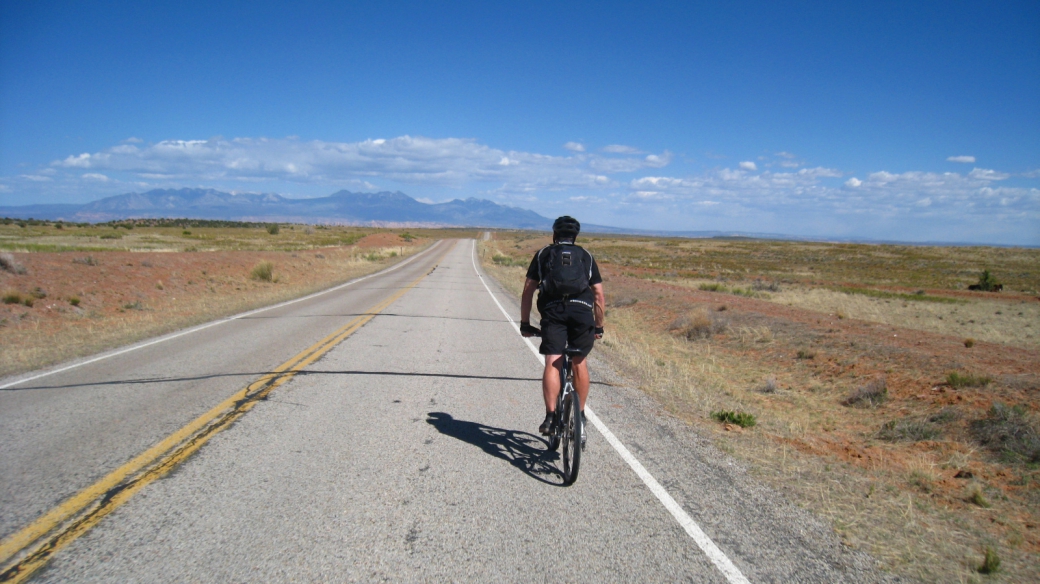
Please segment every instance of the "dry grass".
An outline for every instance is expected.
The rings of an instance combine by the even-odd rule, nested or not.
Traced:
[[[994,402],[988,416],[972,423],[972,429],[978,441],[1002,456],[1013,461],[1021,461],[1033,464],[1040,463],[1040,425],[1024,406],[1008,406],[999,402]]]
[[[999,297],[987,298],[972,297],[950,298],[953,302],[906,301],[837,291],[828,288],[791,285],[777,293],[757,294],[757,298],[783,305],[796,307],[824,314],[961,337],[969,348],[979,340],[1024,347],[1040,347],[1040,303],[1018,298],[1010,300]],[[697,280],[676,279],[668,282],[697,289],[716,285]]]
[[[859,387],[849,394],[841,403],[845,406],[868,407],[875,407],[881,405],[887,397],[887,384],[885,378],[878,378],[869,382],[865,385]]]
[[[995,546],[991,535],[982,534],[942,503],[933,499],[934,488],[940,480],[937,461],[929,455],[914,456],[904,464],[884,465],[885,450],[869,452],[853,450],[853,454],[878,459],[867,466],[850,464],[825,453],[834,445],[843,443],[843,425],[848,424],[833,408],[837,400],[832,389],[813,392],[777,392],[774,378],[771,392],[741,391],[735,387],[733,370],[740,365],[718,355],[709,342],[691,343],[645,332],[651,326],[630,314],[613,313],[609,321],[608,335],[602,347],[614,362],[622,363],[628,375],[638,379],[640,387],[676,413],[702,429],[714,411],[752,411],[759,421],[757,431],[738,436],[716,434],[716,441],[724,450],[753,463],[754,473],[780,487],[785,494],[830,521],[846,545],[871,553],[890,569],[928,581],[967,581],[974,566],[964,560],[975,555],[980,537]],[[882,439],[911,443],[934,438],[938,424],[921,421],[914,423],[897,422],[884,429]],[[1036,573],[1027,568],[1030,552],[1019,549],[1014,554],[1018,574]],[[880,383],[864,385],[865,403],[878,401]],[[772,394],[779,398],[773,404],[767,401]]]
[[[12,254],[8,253],[0,253],[0,269],[15,274],[26,274],[27,272],[26,268],[16,261]]]
[[[845,293],[822,288],[794,287],[770,296],[770,301],[827,314],[842,313],[845,317],[971,339],[971,346],[978,340],[1020,346],[1040,346],[1040,304],[1035,301],[967,298],[955,304],[924,302],[906,302]]]
[[[254,280],[272,282],[275,280],[274,273],[274,267],[271,262],[264,260],[255,265],[251,270],[250,277]]]
[[[1040,250],[1027,248],[955,247],[811,243],[806,242],[667,239],[643,237],[606,236],[581,236],[580,243],[592,251],[601,263],[607,263],[638,273],[645,269],[654,269],[660,276],[673,278],[743,281],[751,285],[757,280],[786,289],[788,285],[824,282],[846,285],[881,287],[896,286],[910,292],[920,289],[966,290],[969,285],[977,283],[982,270],[989,269],[1004,285],[1005,292],[1021,292],[1034,295],[1040,291]],[[522,246],[532,234],[520,234],[517,244]]]
[[[710,312],[702,307],[677,318],[669,325],[668,330],[689,340],[708,338],[715,334],[723,332],[729,327],[726,319],[715,312]]]

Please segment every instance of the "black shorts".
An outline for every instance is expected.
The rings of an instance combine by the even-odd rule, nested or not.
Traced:
[[[595,322],[592,308],[584,303],[570,301],[550,304],[540,311],[542,317],[540,323],[542,339],[539,351],[544,355],[562,355],[567,347],[581,351],[582,356],[587,356],[592,350],[595,339]]]

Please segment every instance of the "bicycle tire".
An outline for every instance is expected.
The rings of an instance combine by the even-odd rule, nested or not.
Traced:
[[[561,443],[562,427],[565,419],[561,417],[557,417],[554,423],[554,432],[549,436],[548,445],[549,451],[557,451]],[[563,411],[564,397],[565,389],[568,383],[567,376],[567,363],[565,362],[560,373],[560,390],[556,399],[556,411],[558,415]]]
[[[561,463],[565,485],[572,485],[577,479],[580,466],[581,454],[581,415],[578,394],[574,391],[570,391],[565,399],[564,406],[564,422],[563,422]]]

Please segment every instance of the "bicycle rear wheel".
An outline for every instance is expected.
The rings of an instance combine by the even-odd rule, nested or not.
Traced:
[[[577,479],[582,451],[581,446],[581,415],[578,394],[572,390],[567,395],[564,401],[562,441],[562,468],[565,485],[572,485]]]
[[[549,451],[557,451],[561,443],[562,429],[566,420],[564,416],[564,399],[565,389],[569,382],[568,372],[569,366],[566,361],[560,372],[560,391],[557,396],[556,403],[556,412],[557,416],[554,423],[554,430],[548,439],[548,447]]]

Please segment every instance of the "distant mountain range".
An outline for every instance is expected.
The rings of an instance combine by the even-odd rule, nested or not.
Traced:
[[[550,231],[553,220],[533,211],[499,204],[487,200],[471,198],[433,204],[423,203],[401,192],[355,193],[344,190],[325,197],[301,199],[289,199],[276,194],[233,194],[210,189],[185,189],[158,189],[142,193],[132,193],[104,198],[84,205],[55,204],[54,205],[0,206],[0,217],[77,222],[102,222],[125,219],[158,218],[205,219],[256,222],[283,222],[393,227],[477,227]],[[834,241],[884,243],[909,243],[905,242],[844,238],[806,238],[781,234],[726,231],[674,231],[621,228],[583,223],[582,232],[589,233],[699,238],[765,239],[800,241]],[[936,242],[917,242],[916,245],[978,245],[967,243]]]
[[[289,199],[276,194],[233,194],[210,189],[159,189],[141,193],[133,193],[109,197],[83,205],[37,205],[0,207],[0,216],[78,222],[99,222],[135,218],[183,218],[263,222],[323,223],[380,226],[440,227],[444,226],[508,228],[546,230],[551,228],[552,220],[531,211],[474,198],[434,204],[422,203],[401,192],[355,193],[343,190],[326,197],[302,199]]]

